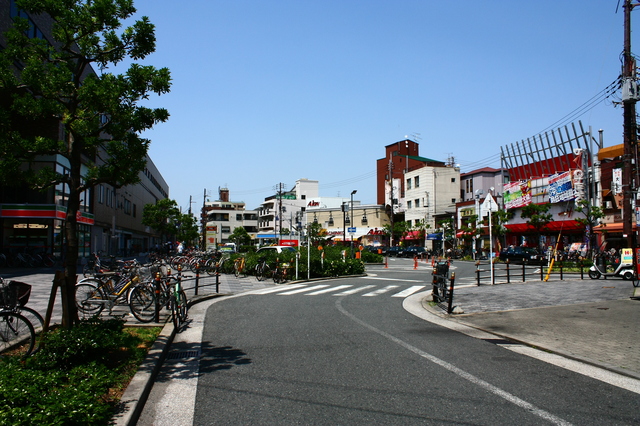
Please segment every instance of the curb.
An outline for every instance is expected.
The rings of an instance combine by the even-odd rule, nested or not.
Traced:
[[[501,334],[494,331],[488,330],[466,322],[455,314],[447,314],[437,308],[435,308],[429,304],[429,296],[425,296],[421,301],[422,307],[428,312],[445,320],[454,322],[460,325],[492,335],[496,337],[529,347],[534,349],[564,357],[565,358],[579,362],[630,378],[640,380],[640,374],[605,363],[596,361],[560,350],[556,349],[552,349],[547,347],[521,340],[508,334]]]

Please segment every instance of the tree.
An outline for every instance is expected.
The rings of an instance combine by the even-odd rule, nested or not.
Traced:
[[[589,255],[592,255],[595,245],[595,235],[593,231],[594,227],[598,225],[600,221],[605,215],[603,209],[598,206],[594,206],[590,205],[589,201],[585,199],[586,200],[581,200],[576,203],[575,211],[584,214],[584,218],[577,217],[574,219],[584,227],[585,234],[589,243]]]
[[[553,220],[552,214],[548,213],[551,207],[551,203],[539,204],[534,204],[532,203],[521,208],[521,218],[526,219],[530,219],[526,222],[534,229],[534,234],[536,237],[536,248],[539,248],[540,239],[541,233],[545,230],[547,225]]]
[[[238,249],[243,246],[249,245],[251,242],[251,238],[247,231],[242,227],[236,227],[232,233],[229,237],[229,240],[235,244]]]
[[[176,201],[168,199],[162,199],[153,204],[146,204],[143,209],[142,223],[147,226],[162,234],[165,240],[171,238],[180,241],[190,242],[191,243],[199,238],[199,233],[196,218],[191,215],[181,213]]]
[[[142,217],[142,224],[150,227],[165,237],[165,239],[171,236],[176,236],[176,223],[179,221],[180,211],[176,201],[168,199],[162,199],[153,204],[144,205]]]
[[[63,183],[68,189],[65,235],[66,254],[65,283],[62,291],[63,325],[69,328],[78,319],[74,298],[78,255],[77,220],[81,194],[98,184],[105,183],[117,188],[139,182],[139,174],[146,165],[146,156],[150,141],[140,137],[140,133],[169,118],[168,111],[162,108],[151,109],[137,105],[154,93],[160,95],[170,90],[170,71],[132,62],[124,74],[115,75],[106,71],[109,67],[129,58],[137,62],[156,50],[154,27],[145,16],[122,30],[121,22],[130,18],[136,11],[131,0],[15,0],[18,7],[32,14],[48,14],[52,20],[51,44],[42,38],[28,37],[30,24],[25,18],[16,18],[14,26],[5,33],[6,45],[0,52],[0,172],[4,181],[26,180],[32,188],[45,189]],[[69,168],[62,173],[52,168],[39,168],[34,161],[44,155],[56,155],[65,158]],[[99,75],[94,72],[93,65],[102,71]]]

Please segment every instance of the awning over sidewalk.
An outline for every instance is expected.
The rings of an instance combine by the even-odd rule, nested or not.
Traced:
[[[563,221],[553,221],[547,224],[543,230],[543,232],[578,231],[584,230],[584,226],[578,222],[574,220],[567,220]],[[506,224],[505,227],[509,232],[516,233],[529,233],[534,232],[537,230],[528,223],[521,223],[519,224]]]

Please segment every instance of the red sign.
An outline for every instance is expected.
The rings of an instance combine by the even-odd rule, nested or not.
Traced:
[[[285,246],[290,246],[297,247],[298,245],[298,240],[280,240],[280,245]]]

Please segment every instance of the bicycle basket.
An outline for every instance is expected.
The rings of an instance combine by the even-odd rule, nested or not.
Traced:
[[[28,302],[30,295],[32,286],[28,284],[22,282],[14,281],[8,281],[10,282],[1,289],[2,303],[4,307],[11,308],[18,306],[24,306]]]

